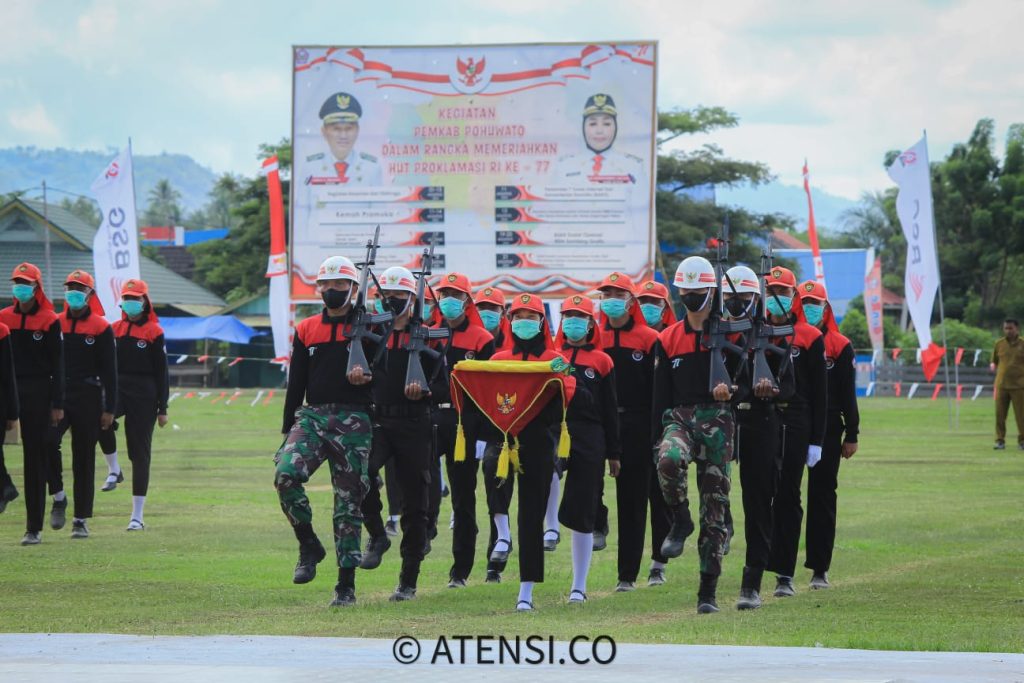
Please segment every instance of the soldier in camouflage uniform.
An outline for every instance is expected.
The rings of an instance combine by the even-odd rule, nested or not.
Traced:
[[[701,614],[717,612],[716,589],[726,542],[730,487],[729,468],[733,453],[734,416],[729,401],[736,388],[723,383],[709,390],[711,351],[704,346],[705,323],[711,310],[716,279],[712,265],[703,257],[690,257],[683,261],[676,272],[675,285],[682,290],[682,299],[687,311],[686,318],[662,331],[655,346],[654,411],[655,434],[660,434],[656,449],[658,479],[664,497],[672,512],[672,526],[662,546],[662,555],[669,558],[681,556],[684,542],[694,529],[688,506],[688,468],[695,462],[700,500],[700,533],[698,541],[700,564],[700,582],[697,611]]]
[[[316,574],[316,566],[327,554],[312,528],[312,510],[303,485],[325,461],[330,463],[334,500],[333,523],[339,575],[332,606],[347,606],[355,603],[355,569],[360,563],[361,504],[369,489],[368,468],[372,430],[370,415],[371,379],[369,369],[358,366],[347,372],[349,340],[344,334],[352,309],[358,275],[355,267],[348,258],[337,256],[326,259],[319,269],[316,286],[326,305],[322,312],[296,325],[284,414],[283,433],[288,435],[275,457],[275,483],[282,509],[292,526],[300,545],[299,558],[292,580],[298,584],[311,582]],[[377,349],[364,341],[365,356],[372,358]]]

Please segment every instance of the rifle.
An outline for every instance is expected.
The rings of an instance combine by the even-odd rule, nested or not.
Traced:
[[[730,352],[745,359],[746,349],[729,341],[728,335],[747,331],[751,329],[750,319],[723,321],[723,280],[727,282],[735,295],[736,291],[725,272],[725,265],[728,260],[729,228],[729,219],[727,214],[717,240],[717,246],[714,264],[716,283],[712,308],[707,323],[707,332],[704,345],[711,351],[711,365],[709,381],[709,392],[721,383],[731,388],[733,381],[726,366],[723,351]]]
[[[769,322],[766,315],[767,300],[766,285],[766,278],[773,268],[773,257],[771,241],[769,236],[767,247],[762,251],[759,276],[760,284],[760,297],[754,314],[753,329],[748,348],[754,354],[753,383],[755,387],[764,379],[770,380],[775,389],[779,389],[779,378],[773,374],[767,362],[767,354],[777,355],[782,359],[779,370],[779,377],[783,375],[787,364],[791,358],[789,349],[773,344],[771,340],[778,337],[787,337],[794,334],[794,328],[792,324],[774,325]]]
[[[418,274],[417,289],[413,312],[409,325],[409,338],[404,348],[408,353],[408,362],[405,382],[406,386],[416,381],[425,392],[429,391],[429,384],[423,369],[421,356],[425,354],[433,360],[442,357],[442,352],[432,347],[430,343],[437,340],[450,338],[451,332],[448,328],[430,328],[423,319],[424,298],[427,280],[431,275],[437,233],[431,238],[430,247],[424,249]]]
[[[371,274],[369,268],[375,264],[375,258],[379,245],[380,226],[378,224],[372,239],[367,241],[365,261],[355,264],[361,268],[356,299],[353,305],[352,320],[345,328],[344,335],[350,339],[349,354],[346,373],[350,372],[357,366],[361,366],[367,373],[372,375],[372,368],[381,359],[383,348],[379,348],[372,364],[368,362],[363,347],[363,340],[367,339],[379,345],[390,332],[383,335],[374,332],[373,328],[383,324],[391,323],[394,317],[391,312],[371,313],[366,309],[366,296]]]

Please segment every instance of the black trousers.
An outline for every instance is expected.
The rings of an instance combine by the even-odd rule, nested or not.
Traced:
[[[779,486],[773,504],[773,529],[769,564],[767,569],[781,576],[794,576],[803,516],[801,500],[801,483],[806,464],[810,427],[807,412],[798,406],[782,410],[782,465]]]
[[[440,409],[435,414],[437,429],[438,447],[444,456],[454,518],[452,545],[453,562],[449,574],[451,579],[466,579],[470,574],[474,563],[478,528],[476,520],[476,497],[479,463],[475,456],[478,430],[473,422],[464,420],[463,425],[466,444],[463,462],[455,462],[455,446],[457,435],[458,416],[454,409]]]
[[[402,504],[401,486],[398,480],[398,475],[395,469],[395,461],[392,459],[386,462],[384,466],[384,481],[388,507],[387,512],[388,516],[398,516],[401,514]],[[428,433],[424,439],[431,440],[431,435]]]
[[[737,409],[736,451],[738,455],[744,514],[744,529],[746,544],[745,565],[750,568],[763,570],[768,566],[773,532],[773,501],[777,491],[782,463],[780,418],[774,405],[758,401],[750,404],[751,408],[747,410]]]
[[[156,421],[158,408],[155,382],[150,376],[136,375],[119,375],[119,414],[124,416],[124,427],[129,459],[132,463],[132,496],[146,496],[149,486],[153,431]]]
[[[64,435],[70,428],[71,436],[74,518],[85,519],[92,517],[95,491],[95,477],[96,447],[101,430],[99,422],[102,411],[102,391],[99,387],[81,383],[68,383],[64,417],[58,429],[59,438],[54,450],[57,454],[57,464],[61,462],[61,444]]]
[[[531,424],[519,434],[519,458],[522,471],[516,475],[518,479],[518,513],[517,526],[519,546],[518,555],[521,581],[534,582],[544,582],[544,558],[543,539],[546,508],[549,496],[559,435],[559,426],[547,427]]]
[[[649,507],[652,535],[652,560],[664,563],[668,561],[659,551],[671,525],[669,510],[658,484],[650,427],[650,416],[646,413],[625,413],[620,415],[620,433],[623,450],[620,472],[615,480],[616,490],[618,537],[618,581],[635,582],[640,571],[645,541]]]
[[[6,432],[6,423],[3,421],[3,428],[0,432],[0,493],[2,493],[2,489],[6,487],[8,484],[13,485],[13,481],[10,476],[6,467],[3,449],[3,444]]]
[[[502,446],[500,442],[487,443],[481,464],[484,480],[488,511],[489,527],[490,531],[487,549],[488,558],[493,550],[498,538],[498,532],[492,517],[497,514],[508,515],[515,488],[515,477],[511,476],[502,482],[497,476],[497,464]],[[506,562],[491,562],[489,558],[487,566],[488,570],[504,571]]]
[[[100,431],[98,442],[102,452],[107,455],[115,453],[117,449],[116,432],[118,428],[116,420],[112,425],[110,429]]]
[[[428,488],[431,484],[429,472],[429,462],[432,456],[431,437],[432,428],[428,414],[417,417],[382,417],[375,420],[369,469],[370,489],[362,503],[364,525],[371,537],[379,537],[385,534],[381,513],[383,508],[380,489],[376,484],[378,472],[388,463],[393,464],[394,478],[389,481],[389,486],[396,486],[401,492],[401,526],[403,534],[400,549],[403,560],[403,584],[415,586],[426,538],[428,518]]]
[[[804,566],[816,572],[825,572],[829,570],[833,553],[836,531],[838,474],[841,462],[842,439],[845,429],[841,416],[837,414],[830,414],[826,427],[821,461],[808,471],[808,487],[806,541],[806,561]]]
[[[20,421],[24,463],[24,496],[27,516],[26,532],[42,532],[46,500],[46,491],[51,459],[51,451],[54,447],[55,430],[50,423],[51,400],[50,393],[50,380],[46,378],[18,378],[18,387],[20,410]]]

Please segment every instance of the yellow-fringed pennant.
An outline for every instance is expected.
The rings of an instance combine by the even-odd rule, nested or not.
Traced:
[[[508,477],[510,465],[520,472],[517,449],[510,447],[509,439],[518,435],[554,396],[561,395],[563,407],[562,431],[558,451],[559,457],[568,457],[570,444],[564,415],[575,391],[575,378],[569,374],[569,366],[562,358],[549,361],[493,361],[463,360],[455,365],[451,374],[451,389],[453,404],[460,415],[455,450],[455,461],[462,461],[465,457],[465,441],[461,421],[461,417],[468,398],[504,436],[504,444],[498,461],[497,476],[503,479]]]

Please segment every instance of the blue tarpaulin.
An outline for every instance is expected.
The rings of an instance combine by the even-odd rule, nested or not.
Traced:
[[[243,344],[248,344],[253,336],[260,334],[234,317],[229,315],[203,317],[165,317],[160,319],[160,324],[165,333],[165,339],[169,341],[203,340],[208,339]]]
[[[821,253],[829,298],[838,323],[844,317],[850,300],[863,293],[867,250],[863,249],[822,249]],[[795,274],[799,282],[814,278],[813,256],[810,250],[775,249],[775,255],[794,260],[798,267]]]

